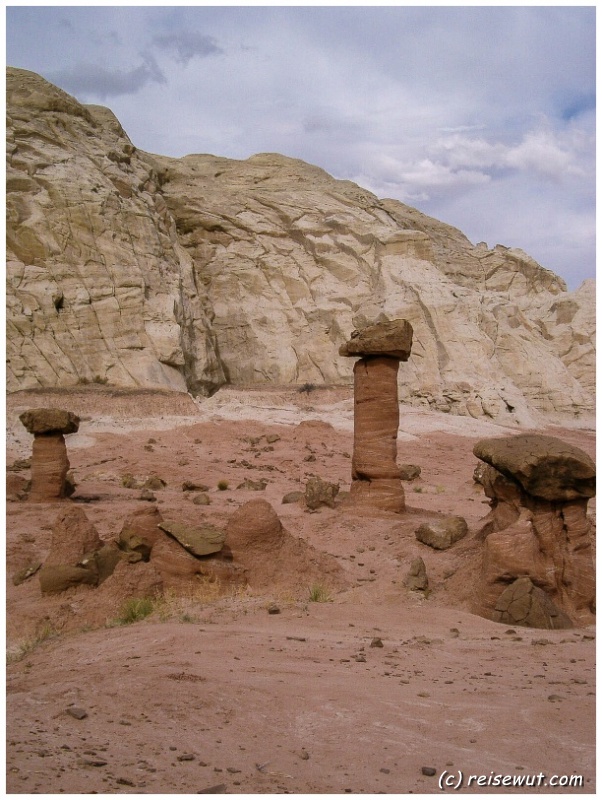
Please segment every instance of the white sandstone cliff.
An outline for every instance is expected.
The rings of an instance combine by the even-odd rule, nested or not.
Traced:
[[[169,386],[198,395],[210,393],[223,384],[351,383],[350,365],[337,351],[353,329],[381,316],[408,318],[414,329],[413,355],[400,371],[400,399],[457,413],[511,420],[531,410],[577,414],[594,408],[594,293],[589,285],[569,294],[562,280],[519,250],[471,244],[461,232],[395,200],[381,200],[351,182],[336,180],[319,168],[276,154],[260,154],[242,162],[203,154],[174,159],[138,152],[108,109],[82,105],[32,72],[8,69],[7,375],[9,391],[37,386],[61,386],[96,380],[122,386]]]

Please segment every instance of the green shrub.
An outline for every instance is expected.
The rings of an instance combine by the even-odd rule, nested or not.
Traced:
[[[217,487],[220,491],[224,491],[227,490],[229,485],[227,480],[220,480],[217,485]]]
[[[331,598],[330,594],[327,588],[320,584],[316,584],[309,588],[309,602],[330,602]]]

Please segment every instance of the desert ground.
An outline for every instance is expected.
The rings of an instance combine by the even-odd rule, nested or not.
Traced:
[[[27,477],[32,438],[17,419],[24,409],[46,406],[65,408],[81,416],[80,431],[65,438],[78,489],[70,500],[38,504],[7,498],[7,793],[250,794],[310,793],[395,794],[452,792],[460,779],[460,793],[595,793],[595,635],[593,627],[554,631],[508,627],[471,614],[471,573],[465,569],[476,553],[479,522],[489,510],[482,488],[473,479],[473,444],[482,437],[515,432],[489,422],[402,406],[397,461],[421,466],[421,476],[405,484],[407,510],[401,514],[356,509],[347,502],[353,444],[352,389],[224,388],[206,401],[160,390],[119,391],[98,385],[75,390],[18,392],[7,397],[7,475]],[[63,503],[78,503],[105,541],[116,538],[126,517],[142,507],[174,508],[222,528],[240,505],[259,496],[271,503],[287,531],[337,561],[342,581],[306,581],[292,563],[270,584],[252,587],[203,580],[157,598],[148,617],[127,624],[123,617],[124,595],[108,580],[98,588],[82,586],[44,597],[36,574],[15,586],[14,575],[47,557],[55,517]],[[414,532],[421,522],[443,515],[463,515],[470,533],[448,550],[437,551],[417,541]],[[306,509],[302,501],[282,504],[283,495],[303,488],[312,475],[341,485],[335,508]],[[546,430],[595,455],[594,423],[547,426]],[[412,559],[419,555],[425,560],[430,588],[428,593],[410,591],[402,584]],[[157,475],[167,484],[150,501],[122,483],[126,473],[141,479]],[[197,506],[181,485],[186,481],[205,483],[210,504]],[[495,785],[502,775],[527,779],[526,786]],[[264,489],[237,488],[248,479],[265,481]],[[569,776],[582,776],[581,785],[566,785]]]

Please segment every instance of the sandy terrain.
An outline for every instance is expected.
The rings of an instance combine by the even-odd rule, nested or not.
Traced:
[[[177,508],[221,527],[244,501],[261,497],[272,503],[287,531],[334,557],[343,570],[345,589],[328,591],[326,602],[310,600],[310,585],[295,589],[284,580],[254,591],[206,583],[156,602],[152,615],[133,624],[117,624],[125,598],[105,588],[81,587],[43,598],[36,575],[15,587],[12,576],[47,555],[58,504],[7,503],[7,789],[9,793],[335,793],[438,793],[441,776],[455,782],[462,772],[462,792],[595,792],[595,637],[593,628],[548,631],[500,626],[470,613],[472,588],[466,566],[478,547],[474,535],[489,506],[474,479],[473,443],[481,437],[512,432],[491,423],[402,408],[397,461],[421,466],[421,477],[406,484],[406,514],[359,513],[345,504],[354,432],[350,389],[320,389],[310,392],[227,389],[198,404],[186,395],[147,391],[119,393],[99,386],[69,392],[20,392],[7,399],[7,466],[30,455],[32,438],[17,419],[24,408],[61,406],[81,415],[80,431],[66,440],[78,487],[74,498],[105,540],[115,538],[129,513],[147,505],[137,489],[123,488],[122,475],[160,476],[168,485],[155,493],[158,510]],[[462,514],[470,534],[447,551],[435,551],[414,539],[418,524],[442,514]],[[281,504],[285,493],[302,489],[312,474],[341,485],[342,498],[335,507],[308,512],[301,503]],[[402,586],[411,560],[419,554],[426,563],[432,592],[426,597]],[[595,456],[594,426],[547,429]],[[210,505],[197,506],[181,488],[185,480],[209,485]],[[522,776],[540,788],[495,787],[496,776]],[[553,775],[583,777],[582,786],[545,787]],[[262,492],[237,487],[247,479],[268,481]],[[476,785],[479,774],[493,785]],[[27,468],[8,474],[29,476]],[[268,613],[275,602],[281,613]]]

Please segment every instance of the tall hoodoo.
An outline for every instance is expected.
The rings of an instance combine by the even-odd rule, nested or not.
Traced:
[[[31,488],[29,499],[33,502],[52,502],[68,496],[74,490],[66,478],[70,465],[68,459],[64,435],[77,432],[79,428],[79,417],[68,411],[57,409],[40,408],[26,411],[20,415],[20,419],[28,432],[34,435],[31,469]]]
[[[354,448],[352,464],[351,496],[353,500],[390,511],[398,512],[403,511],[405,504],[401,473],[396,461],[399,420],[399,410],[397,378],[400,361],[407,361],[411,352],[413,329],[409,322],[400,319],[378,323],[353,332],[350,339],[339,350],[340,356],[359,357],[354,367]]]

